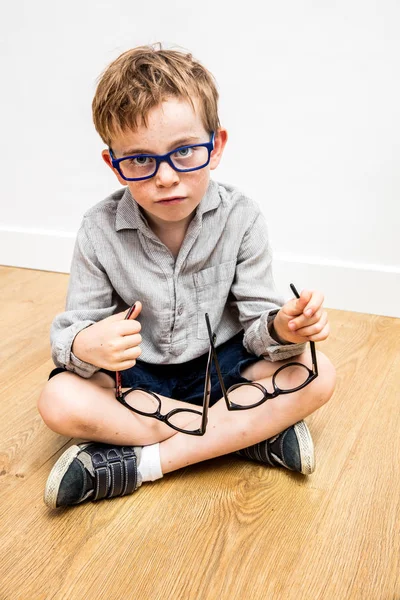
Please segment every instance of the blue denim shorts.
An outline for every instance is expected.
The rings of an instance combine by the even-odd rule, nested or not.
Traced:
[[[202,406],[203,400],[205,377],[208,353],[185,363],[166,365],[151,364],[138,360],[135,366],[121,372],[122,388],[141,388],[163,396]],[[249,382],[241,374],[246,367],[260,360],[256,355],[248,353],[243,345],[243,332],[241,332],[216,348],[219,364],[226,389],[235,384]],[[210,406],[221,398],[222,394],[214,363],[211,372],[211,389]],[[57,368],[50,373],[49,379],[65,369]],[[109,375],[115,380],[115,373],[103,369],[99,370]]]

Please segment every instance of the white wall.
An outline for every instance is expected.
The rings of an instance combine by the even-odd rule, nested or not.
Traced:
[[[214,174],[217,180],[233,182],[259,201],[267,217],[276,257],[275,270],[277,282],[286,295],[289,279],[299,287],[320,288],[326,293],[327,306],[400,317],[400,257],[399,242],[400,210],[400,4],[397,0],[277,1],[234,3],[229,0],[193,2],[155,0],[146,3],[115,0],[71,0],[67,3],[25,0],[3,6],[0,34],[2,84],[0,163],[1,167],[0,264],[68,272],[74,237],[84,211],[119,186],[99,156],[103,146],[91,123],[91,102],[99,73],[126,48],[157,41],[191,50],[216,76],[221,94],[221,118],[231,135],[222,164]]]

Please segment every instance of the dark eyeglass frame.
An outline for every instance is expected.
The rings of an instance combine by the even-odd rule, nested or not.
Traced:
[[[211,153],[214,148],[215,132],[211,132],[211,136],[210,141],[206,143],[187,145],[179,147],[163,155],[149,154],[137,154],[120,158],[116,158],[111,148],[108,149],[112,160],[112,166],[117,169],[120,176],[127,181],[140,181],[149,179],[155,176],[160,166],[161,162],[167,162],[171,168],[178,172],[192,172],[206,167],[210,161]],[[184,150],[198,147],[205,147],[208,151],[208,157],[206,162],[200,166],[187,169],[183,169],[177,168],[171,160],[171,156],[180,150]],[[121,162],[128,160],[136,159],[139,158],[151,158],[155,160],[155,169],[153,173],[144,177],[136,178],[129,178],[124,175],[120,166]]]
[[[142,388],[131,388],[122,393],[120,372],[116,371],[116,387],[115,394],[118,401],[128,409],[140,415],[156,419],[163,422],[176,431],[190,435],[202,436],[206,431],[211,391],[211,374],[212,362],[214,361],[219,382],[228,411],[241,410],[247,410],[261,405],[266,401],[279,395],[292,393],[304,388],[318,376],[318,369],[315,346],[315,342],[310,341],[310,346],[312,361],[312,370],[302,363],[294,361],[281,366],[272,376],[272,383],[274,391],[270,393],[259,382],[248,382],[235,384],[226,390],[220,368],[215,346],[216,336],[212,331],[208,313],[205,316],[210,342],[205,379],[202,411],[186,408],[176,408],[163,415],[161,411],[162,403],[158,395]],[[308,376],[305,382],[296,387],[285,390],[280,389],[276,382],[276,376],[285,369],[294,366],[300,366],[308,371]],[[227,397],[230,392],[242,386],[254,386],[264,393],[262,399],[254,404],[243,406],[233,402]],[[152,413],[144,412],[129,405],[124,398],[132,391],[142,391],[157,399],[158,408]],[[179,413],[190,413],[202,417],[200,425],[198,429],[191,431],[179,427],[170,422],[170,418]],[[135,307],[134,304],[129,310],[125,318],[129,319]],[[296,297],[300,297],[294,285],[289,284]]]

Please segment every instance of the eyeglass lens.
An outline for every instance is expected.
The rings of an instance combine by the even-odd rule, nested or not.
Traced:
[[[148,392],[138,389],[134,389],[132,393],[128,392],[124,393],[124,399],[134,411],[145,416],[160,418],[161,414],[161,401]],[[166,423],[190,433],[196,431],[199,427],[198,416],[202,416],[202,408],[195,411],[188,409],[178,409],[170,411],[166,419]]]
[[[303,386],[311,376],[308,368],[300,363],[291,363],[280,368],[272,377],[271,389],[267,389],[262,386],[259,387],[257,383],[241,384],[237,384],[231,387],[227,392],[228,401],[234,405],[245,408],[250,407],[262,402],[265,398],[265,389],[270,394],[274,396],[279,395],[279,393],[290,393]]]

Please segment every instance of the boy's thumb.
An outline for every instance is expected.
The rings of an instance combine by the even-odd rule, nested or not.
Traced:
[[[125,313],[125,319],[134,320],[140,313],[142,309],[142,305],[140,301],[136,301],[134,305],[131,306],[129,310]]]
[[[301,297],[296,300],[296,309],[298,310],[298,314],[301,314],[304,309],[310,300],[312,296],[312,292],[308,290],[303,290],[300,295],[300,296]]]
[[[300,315],[311,298],[312,292],[304,289],[301,293],[299,298],[294,298],[288,301],[285,307],[285,311],[287,315],[291,316],[295,316]]]
[[[108,318],[118,321],[127,319],[134,320],[140,313],[142,309],[142,305],[140,301],[136,301],[134,305],[132,305],[129,309],[115,314]]]

